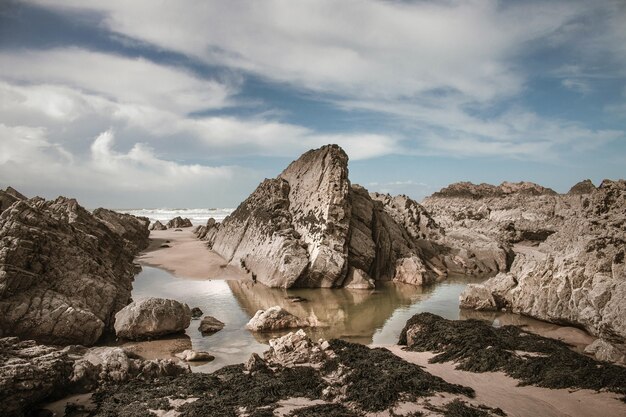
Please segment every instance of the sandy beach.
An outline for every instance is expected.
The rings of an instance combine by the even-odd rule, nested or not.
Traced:
[[[206,247],[206,243],[196,238],[192,231],[192,227],[178,229],[172,229],[150,232],[150,246],[138,256],[137,261],[141,264],[161,268],[180,278],[197,280],[214,279],[236,280],[249,279],[249,277],[239,269],[230,265],[219,255]]]
[[[385,347],[398,356],[409,362],[422,366],[430,373],[440,377],[451,383],[455,383],[472,387],[476,392],[476,397],[472,402],[477,404],[481,403],[494,408],[500,408],[510,417],[527,417],[531,416],[554,417],[591,417],[600,415],[609,416],[626,416],[626,403],[622,402],[617,394],[598,392],[587,390],[550,389],[533,386],[518,386],[518,381],[500,372],[474,373],[455,369],[455,364],[450,362],[432,364],[427,361],[434,356],[432,352],[416,352],[404,351],[401,346],[391,345]]]

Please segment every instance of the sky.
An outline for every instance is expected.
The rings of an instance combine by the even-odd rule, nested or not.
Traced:
[[[340,144],[350,156],[350,180],[374,191],[408,195],[418,200],[453,182],[532,181],[565,193],[576,182],[589,177],[596,185],[604,178],[626,178],[626,0],[505,1],[279,0],[258,1],[162,0],[0,0],[0,187],[13,186],[28,196],[72,196],[87,207],[133,208],[146,207],[235,207],[265,178],[275,177],[287,164],[309,149],[332,143]]]

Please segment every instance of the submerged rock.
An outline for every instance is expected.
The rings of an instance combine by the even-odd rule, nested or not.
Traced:
[[[165,335],[183,332],[190,325],[191,319],[191,311],[187,305],[171,299],[151,298],[147,298],[133,302],[118,312],[115,317],[115,332],[118,337],[133,340],[140,340],[159,337]]]
[[[279,306],[275,306],[264,310],[259,310],[249,321],[246,326],[249,330],[261,332],[268,331],[273,331],[292,328],[309,327],[309,321],[297,317],[285,310]]]
[[[202,334],[211,334],[221,330],[224,328],[225,324],[217,319],[211,316],[205,316],[201,321],[199,328],[198,328]]]
[[[216,358],[208,352],[204,351],[200,351],[188,349],[174,355],[184,361],[191,362],[206,362],[211,361]]]
[[[193,226],[191,222],[188,218],[183,218],[179,216],[176,217],[167,222],[166,227],[170,229],[184,228]]]
[[[102,209],[95,210],[93,214],[83,208],[73,199],[60,197],[49,202],[39,198],[17,200],[0,214],[0,307],[0,336],[13,335],[52,344],[92,344],[107,330],[112,330],[114,314],[129,302],[134,271],[133,256],[147,245],[147,220]]]

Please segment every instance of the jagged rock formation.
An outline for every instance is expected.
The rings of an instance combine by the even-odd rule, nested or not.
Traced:
[[[251,274],[253,279],[272,287],[340,287],[346,285],[358,288],[371,288],[374,282],[393,280],[419,285],[430,283],[446,275],[449,270],[473,273],[498,271],[499,267],[494,261],[487,265],[482,259],[470,260],[476,256],[469,248],[461,251],[444,246],[431,240],[442,236],[443,232],[420,205],[404,196],[394,198],[376,194],[371,195],[361,186],[351,185],[348,178],[347,155],[338,145],[329,145],[308,152],[292,163],[275,179],[267,179],[229,216],[220,225],[210,220],[207,225],[196,228],[197,236],[208,241],[210,247],[234,265],[239,266]]]
[[[89,392],[104,383],[120,383],[135,379],[148,380],[159,377],[175,376],[190,372],[188,366],[182,366],[170,360],[144,360],[121,348],[103,347],[88,349],[81,346],[71,346],[60,348],[38,344],[32,340],[22,341],[14,337],[0,339],[0,411],[0,415],[8,417],[19,417],[36,408],[37,404],[45,400],[52,400],[76,392]]]
[[[508,273],[502,273],[482,284],[469,286],[460,299],[462,307],[493,310],[504,308],[543,320],[582,327],[591,333],[619,345],[626,342],[626,269],[624,259],[626,247],[626,181],[605,181],[596,189],[586,185],[573,187],[592,191],[567,193],[567,195],[515,193],[497,197],[443,197],[434,195],[423,203],[438,223],[446,228],[447,236],[455,233],[467,236],[469,243],[489,239],[511,246],[515,252],[515,258]]]
[[[13,188],[9,186],[4,190],[0,190],[0,213],[4,211],[14,203],[19,200],[25,200],[28,198]]]
[[[17,336],[53,344],[93,344],[105,330],[112,330],[114,314],[130,301],[131,284],[135,272],[133,261],[135,253],[147,245],[147,220],[98,209],[93,215],[72,199],[60,197],[51,202],[38,198],[17,200],[0,214],[0,336]]]
[[[591,193],[596,190],[596,188],[594,184],[588,179],[586,179],[574,185],[568,192],[568,194],[587,194]]]
[[[115,317],[115,332],[118,337],[133,340],[140,340],[159,337],[164,335],[182,332],[190,325],[191,319],[191,311],[187,304],[181,303],[175,300],[158,298],[151,297],[135,301],[131,303],[119,311]]]
[[[167,222],[166,227],[167,228],[179,228],[192,227],[192,225],[191,221],[187,218],[182,218],[179,216],[176,217]]]

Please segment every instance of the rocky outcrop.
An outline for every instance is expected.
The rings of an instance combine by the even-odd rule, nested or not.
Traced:
[[[71,346],[60,348],[38,344],[33,340],[22,341],[14,337],[0,339],[0,411],[0,415],[8,417],[20,417],[37,408],[38,403],[51,400],[74,393],[91,391],[105,383],[120,383],[132,380],[147,380],[167,376],[171,377],[190,372],[189,368],[178,364],[171,360],[144,360],[121,348],[111,347],[101,347],[89,349],[79,346]]]
[[[437,198],[458,198],[479,199],[497,197],[502,197],[513,194],[520,195],[531,195],[535,196],[542,195],[556,195],[557,193],[553,190],[531,182],[520,182],[516,183],[508,182],[504,182],[498,186],[484,183],[476,185],[470,182],[460,182],[452,184],[433,194],[432,197]]]
[[[513,194],[506,197],[476,199],[431,197],[425,203],[437,221],[445,226],[447,232],[458,231],[478,239],[484,236],[511,246],[515,252],[515,258],[508,273],[501,273],[480,285],[470,285],[461,297],[461,307],[492,310],[504,308],[546,321],[583,327],[591,333],[614,343],[623,344],[626,340],[626,270],[624,256],[626,245],[626,182],[605,180],[598,188],[590,193],[559,195],[535,195]],[[477,212],[488,213],[483,216],[467,216]]]
[[[8,208],[17,201],[21,200],[25,200],[28,198],[23,195],[13,188],[9,186],[4,190],[0,190],[0,213],[1,213]]]
[[[191,227],[193,226],[191,222],[188,218],[183,218],[179,216],[176,217],[167,222],[166,227],[169,228],[175,228],[173,229],[180,228]]]
[[[150,226],[150,230],[154,230],[158,231],[167,230],[167,226],[163,225],[159,220],[157,220]]]
[[[191,319],[191,310],[186,304],[170,299],[153,298],[151,297],[133,302],[122,309],[115,315],[115,331],[117,336],[121,338],[133,340],[140,340],[159,337],[165,335],[183,332],[190,325]]]
[[[113,329],[113,316],[130,301],[131,285],[135,271],[133,260],[135,253],[147,244],[147,225],[145,220],[107,210],[97,210],[93,215],[72,199],[60,197],[51,201],[35,198],[28,200],[19,199],[0,214],[0,336],[16,336],[53,344],[92,344],[107,330]]]
[[[589,194],[595,191],[596,189],[595,185],[593,184],[591,180],[587,179],[586,179],[574,185],[568,192],[568,194]]]
[[[300,319],[279,306],[275,306],[264,310],[259,310],[249,321],[246,326],[249,330],[260,332],[274,331],[293,328],[309,327],[310,323],[306,320]]]
[[[348,285],[354,288],[372,288],[376,281],[397,281],[419,285],[427,284],[445,276],[450,271],[461,271],[471,273],[494,272],[500,270],[497,262],[490,259],[486,262],[469,249],[453,249],[439,243],[444,233],[423,207],[405,196],[371,195],[361,186],[350,184],[348,177],[347,154],[335,144],[307,152],[292,163],[275,179],[267,179],[229,216],[220,225],[211,220],[204,226],[196,228],[196,236],[209,242],[209,246],[231,264],[239,266],[249,273],[253,279],[272,287],[339,287]],[[503,250],[499,257],[507,258]]]

